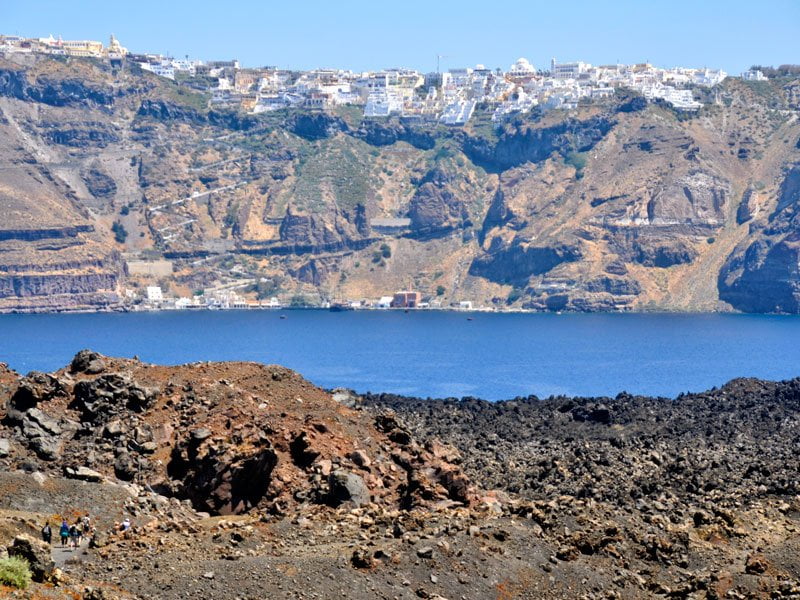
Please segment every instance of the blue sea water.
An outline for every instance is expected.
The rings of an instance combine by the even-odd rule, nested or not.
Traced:
[[[201,360],[247,360],[286,365],[320,386],[436,397],[471,395],[493,400],[531,394],[615,395],[621,391],[671,397],[683,391],[700,391],[744,375],[777,380],[800,376],[800,317],[740,315],[616,314],[517,314],[438,312],[362,311],[337,313],[315,310],[288,311],[224,311],[103,314],[0,315],[0,359],[18,371],[52,370],[65,366],[78,350],[88,347],[108,355],[138,357],[145,361],[168,365]]]

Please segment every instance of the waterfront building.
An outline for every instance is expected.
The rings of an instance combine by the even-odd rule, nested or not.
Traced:
[[[417,308],[421,300],[421,295],[419,292],[406,290],[397,292],[394,295],[391,303],[391,307],[396,308]]]

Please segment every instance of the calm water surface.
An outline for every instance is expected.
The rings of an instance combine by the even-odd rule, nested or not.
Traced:
[[[607,314],[473,314],[471,322],[464,313],[375,311],[338,313],[311,311],[222,311],[113,314],[0,315],[0,359],[18,371],[53,370],[65,365],[78,350],[88,347],[108,355],[133,356],[155,363],[172,364],[202,360],[250,360],[292,367],[320,386],[436,397],[472,395],[494,400],[528,394],[615,395],[622,390],[643,394],[673,396],[682,391],[700,391],[743,375],[779,380],[800,375],[800,317],[735,315]]]

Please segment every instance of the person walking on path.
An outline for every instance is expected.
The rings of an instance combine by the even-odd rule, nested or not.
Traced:
[[[84,536],[89,534],[91,531],[91,521],[90,516],[88,513],[83,517],[82,522],[82,529]]]
[[[70,529],[66,519],[62,519],[62,523],[61,524],[59,533],[60,533],[61,544],[62,548],[67,547],[69,538]]]
[[[42,539],[46,544],[50,545],[52,541],[52,530],[49,523],[47,521],[41,531]]]
[[[82,520],[78,519],[75,524],[75,527],[77,532],[76,547],[80,547],[82,543],[84,534],[84,526]]]
[[[73,524],[69,529],[69,537],[71,541],[71,546],[74,548],[78,548],[80,541],[80,531],[77,524]]]

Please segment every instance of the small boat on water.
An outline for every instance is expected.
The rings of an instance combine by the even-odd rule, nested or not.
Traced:
[[[329,312],[340,312],[351,311],[355,309],[348,303],[339,302],[337,303],[332,303],[329,308]]]

